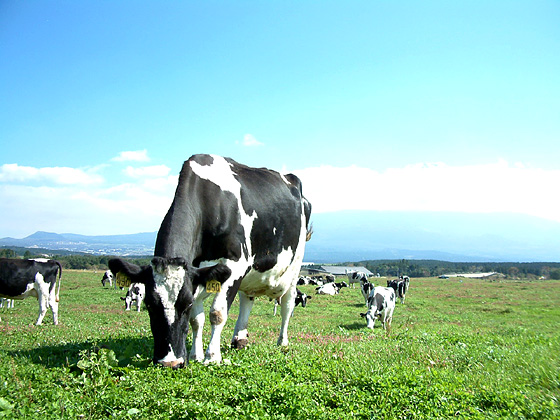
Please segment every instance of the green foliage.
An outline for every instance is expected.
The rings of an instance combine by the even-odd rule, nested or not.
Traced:
[[[65,270],[60,305],[60,325],[56,327],[47,318],[43,327],[32,326],[37,310],[37,300],[17,301],[15,309],[0,309],[0,418],[51,419],[172,419],[263,418],[366,419],[503,418],[546,419],[559,418],[560,372],[560,281],[549,281],[545,287],[529,282],[489,282],[473,279],[413,278],[405,305],[396,305],[392,328],[386,332],[379,326],[369,331],[359,313],[365,309],[359,289],[344,288],[338,296],[316,296],[311,285],[301,288],[313,297],[306,308],[297,307],[289,328],[291,344],[284,350],[275,345],[281,318],[272,316],[273,306],[266,298],[257,299],[249,322],[250,346],[241,352],[228,348],[238,308],[235,302],[222,337],[223,365],[205,366],[193,362],[179,371],[157,367],[151,364],[153,342],[146,310],[125,312],[120,298],[125,292],[100,286],[101,273]],[[205,344],[209,338],[209,326],[205,325]]]

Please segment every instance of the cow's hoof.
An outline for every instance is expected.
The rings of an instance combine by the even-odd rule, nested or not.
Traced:
[[[237,349],[241,349],[245,348],[248,344],[248,339],[238,339],[236,338],[232,340],[232,345],[231,343],[232,348]]]

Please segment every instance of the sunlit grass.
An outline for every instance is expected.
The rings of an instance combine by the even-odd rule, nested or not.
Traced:
[[[508,418],[559,418],[560,383],[560,282],[489,282],[473,279],[412,279],[406,305],[397,305],[391,330],[385,333],[380,325],[370,332],[359,314],[365,309],[359,289],[342,289],[340,296],[316,296],[312,286],[301,288],[314,296],[306,308],[297,307],[290,326],[291,346],[284,350],[275,345],[280,325],[280,316],[273,317],[273,303],[263,298],[256,301],[250,321],[250,346],[241,352],[228,348],[238,308],[235,302],[222,338],[223,357],[229,362],[220,366],[204,366],[193,363],[177,371],[151,366],[153,342],[147,312],[125,312],[121,297],[126,292],[100,287],[101,273],[65,271],[60,304],[60,326],[53,326],[50,313],[42,326],[36,328],[37,300],[17,301],[14,310],[0,309],[0,414],[10,418],[104,418],[194,419],[213,418]],[[210,329],[205,325],[207,342]]]

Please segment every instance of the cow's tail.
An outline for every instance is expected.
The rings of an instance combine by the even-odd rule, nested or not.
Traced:
[[[56,302],[59,302],[59,293],[60,291],[61,281],[62,267],[60,263],[61,262],[55,261],[59,268],[58,289],[57,287],[56,298]]]

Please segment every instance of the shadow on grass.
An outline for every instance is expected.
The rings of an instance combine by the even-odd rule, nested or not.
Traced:
[[[357,321],[355,322],[350,324],[340,325],[340,327],[346,330],[353,330],[351,331],[359,330],[363,330],[366,328],[366,324],[365,321],[359,322],[361,321]]]
[[[136,357],[141,360],[149,360],[150,364],[153,351],[153,338],[148,338],[140,337],[138,338],[126,338],[95,340],[89,340],[81,342],[76,342],[57,345],[43,346],[28,350],[7,351],[6,353],[15,358],[25,358],[32,363],[42,365],[47,368],[56,368],[74,366],[80,359],[84,351],[90,353],[97,352],[101,349],[105,349],[112,350],[119,361],[119,365],[126,366],[132,359]]]

